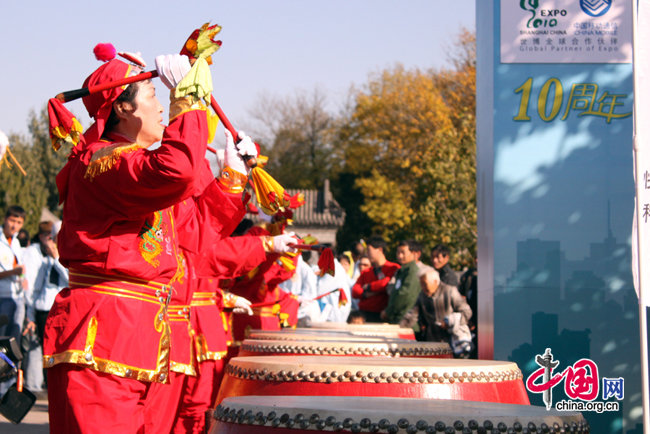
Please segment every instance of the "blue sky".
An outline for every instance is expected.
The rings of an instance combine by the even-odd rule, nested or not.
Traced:
[[[112,42],[119,51],[140,51],[151,70],[156,55],[178,52],[193,29],[210,20],[221,25],[223,46],[213,57],[212,71],[216,98],[234,125],[245,125],[249,119],[248,112],[261,92],[284,97],[300,89],[310,90],[317,86],[327,92],[331,108],[342,102],[351,84],[364,85],[369,74],[398,63],[423,69],[444,66],[446,61],[445,46],[450,44],[462,26],[475,29],[475,0],[411,0],[404,2],[377,0],[312,0],[176,2],[162,0],[154,2],[112,1],[23,1],[4,1],[0,7],[0,82],[3,86],[0,108],[0,131],[26,134],[29,111],[42,109],[49,98],[62,91],[79,88],[86,77],[101,64],[93,58],[92,49],[98,42]],[[90,122],[82,103],[76,102],[68,105],[86,128]],[[167,108],[167,90],[158,82],[158,95]]]

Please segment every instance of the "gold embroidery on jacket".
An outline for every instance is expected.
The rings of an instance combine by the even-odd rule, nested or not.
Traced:
[[[84,178],[88,179],[92,182],[95,176],[105,172],[112,168],[114,164],[118,161],[123,153],[130,153],[143,148],[136,143],[116,143],[100,149],[96,151],[93,155],[85,173]]]
[[[92,317],[90,320],[88,325],[87,336],[85,347],[85,353],[92,355],[92,351],[94,346],[95,341],[97,332],[97,321],[96,317]]]
[[[196,353],[196,360],[200,363],[209,360],[220,360],[224,358],[227,354],[228,350],[220,351],[211,351],[208,347],[207,340],[203,334],[198,334],[195,339]]]
[[[164,241],[164,237],[167,233],[167,228],[162,218],[162,211],[156,211],[153,215],[153,222],[149,223],[147,220],[141,230],[140,236],[141,240],[139,244],[139,250],[141,255],[145,261],[154,267],[158,267],[160,263],[156,258],[162,251],[162,247],[161,243]]]
[[[187,262],[182,251],[177,252],[177,260],[179,264],[179,265],[176,277],[176,281],[177,281],[181,284],[183,284],[183,278],[184,278],[186,274],[190,274],[187,271]]]

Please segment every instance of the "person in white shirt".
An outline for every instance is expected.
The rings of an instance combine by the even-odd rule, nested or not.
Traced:
[[[25,312],[24,293],[27,284],[24,278],[25,268],[22,261],[22,248],[17,237],[18,233],[22,227],[26,216],[24,208],[18,206],[10,206],[6,212],[0,236],[0,315],[6,315],[9,319],[10,323],[0,328],[0,336],[10,336],[15,338],[17,343],[20,343],[21,330]]]
[[[353,272],[351,278],[352,283],[356,282],[361,272],[359,265],[360,259],[362,255],[366,254],[366,244],[364,240],[359,241],[354,243],[351,251],[351,255],[354,262]]]
[[[306,257],[308,262],[311,255],[311,251],[306,251],[299,257],[295,273],[292,278],[281,283],[279,287],[286,292],[292,294],[297,295],[300,302],[314,299],[317,294],[317,276],[304,259]],[[304,302],[298,310],[298,327],[306,327],[309,315],[309,309]]]
[[[46,222],[41,223],[38,236],[39,242],[31,245],[23,252],[23,262],[26,268],[26,276],[28,284],[27,311],[27,318],[36,324],[38,335],[42,340],[46,318],[54,302],[56,295],[63,289],[68,286],[68,270],[59,263],[59,255],[56,240],[61,225],[60,221],[56,223]]]
[[[345,323],[351,310],[351,288],[349,279],[339,261],[335,259],[335,277],[328,274],[318,278],[318,296],[328,293],[339,288],[343,290],[348,301],[345,305],[339,307],[339,291],[328,295],[318,300],[322,312],[321,321]]]
[[[27,298],[27,308],[28,328],[30,332],[36,331],[38,338],[42,343],[46,319],[57,294],[68,285],[68,270],[59,263],[59,255],[56,243],[56,238],[61,226],[61,222],[54,223],[47,221],[39,224],[38,242],[34,243],[24,250],[23,259],[26,269],[26,279],[28,283]],[[37,393],[42,391],[43,376],[42,361],[42,348],[38,346],[29,351],[26,375],[26,385],[30,391]]]
[[[17,236],[24,223],[26,215],[25,211],[22,207],[13,205],[7,209],[0,234],[0,316],[5,315],[9,318],[8,324],[0,327],[0,336],[6,336],[13,337],[20,346],[21,340],[21,333],[25,315],[25,292],[27,283],[24,277],[25,268],[22,263],[22,248]],[[8,381],[0,383],[0,398],[4,395],[11,385],[15,383],[15,377]]]

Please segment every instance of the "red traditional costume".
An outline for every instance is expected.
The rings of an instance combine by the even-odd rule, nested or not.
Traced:
[[[178,231],[180,218],[174,215],[174,205],[192,196],[197,187],[196,183],[205,167],[204,162],[208,134],[205,107],[190,98],[171,98],[170,121],[160,147],[152,152],[121,136],[104,132],[104,125],[122,88],[114,88],[84,98],[84,104],[96,121],[73,150],[66,165],[57,177],[60,197],[64,204],[64,221],[58,240],[62,263],[70,269],[70,286],[59,294],[47,320],[44,344],[44,364],[49,370],[50,425],[52,432],[141,432],[145,425],[144,403],[151,392],[151,382],[168,383],[170,374],[170,324],[169,305],[182,277]],[[85,81],[84,87],[129,76],[130,67],[117,59],[102,66]],[[222,193],[223,200],[219,204],[221,215],[237,220],[244,206]],[[218,196],[220,187],[216,184],[208,189]]]
[[[288,261],[294,267],[283,265],[278,254],[268,256],[266,260],[248,273],[233,280],[231,293],[246,298],[254,304],[264,304],[264,306],[253,309],[253,316],[236,315],[232,319],[232,329],[234,344],[238,346],[245,338],[250,329],[275,330],[280,330],[279,316],[282,309],[281,304],[285,305],[287,313],[293,312],[290,322],[294,325],[297,321],[297,315],[298,303],[296,297],[281,290],[278,285],[282,282],[291,278],[295,271],[298,255],[295,256]],[[270,236],[271,232],[258,226],[253,228],[248,232],[247,236]]]
[[[170,371],[171,378],[170,385],[156,383],[152,384],[145,406],[145,432],[168,434],[172,429],[181,399],[188,378],[197,378],[196,330],[196,323],[192,318],[190,308],[200,281],[195,259],[201,251],[208,250],[207,255],[213,255],[218,244],[220,253],[235,259],[237,252],[226,240],[219,242],[230,234],[245,214],[245,209],[241,203],[244,179],[242,174],[238,183],[227,182],[237,176],[228,168],[218,180],[214,180],[209,163],[206,159],[204,169],[195,183],[197,194],[177,204],[174,208],[180,246],[179,261],[182,271],[178,278],[168,308],[171,332]],[[262,253],[258,263],[265,257],[262,240],[252,240]],[[229,201],[239,210],[235,213],[230,212],[231,208],[222,204]],[[198,267],[204,267],[203,263],[210,261],[201,261]]]
[[[221,291],[218,287],[216,277],[228,278],[247,272],[266,259],[266,254],[269,250],[258,237],[240,237],[225,239],[197,258],[192,253],[186,253],[186,257],[195,262],[195,267],[199,275],[212,276],[212,278],[198,278],[192,282],[197,286],[191,301],[190,313],[195,332],[196,353],[197,361],[200,365],[196,376],[185,376],[183,392],[176,414],[176,420],[172,433],[203,433],[205,412],[214,404],[223,373],[225,357],[228,351],[226,330],[227,326],[223,312],[224,306],[232,307],[231,297],[227,295],[225,304]]]

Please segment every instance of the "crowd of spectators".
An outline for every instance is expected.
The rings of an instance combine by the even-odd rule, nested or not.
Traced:
[[[390,323],[413,329],[418,340],[449,343],[458,358],[476,358],[477,312],[477,275],[475,266],[468,269],[461,275],[450,267],[451,252],[448,246],[439,243],[430,252],[430,264],[425,263],[422,244],[414,240],[399,241],[395,254],[396,262],[388,261],[388,245],[382,237],[374,236],[367,240],[355,243],[350,250],[338,256],[336,262],[336,277],[314,278],[314,273],[307,279],[308,272],[281,285],[286,290],[300,296],[302,301],[299,324],[327,321],[357,323]],[[339,307],[339,294],[330,294],[311,304],[307,301],[328,293],[338,288],[351,295],[352,310]],[[297,281],[301,282],[299,290]]]
[[[42,366],[42,345],[45,321],[56,296],[60,290],[68,286],[68,271],[60,264],[56,240],[62,222],[43,221],[39,225],[39,232],[30,240],[28,232],[22,228],[26,215],[25,211],[22,207],[13,205],[6,209],[0,239],[0,315],[5,315],[9,323],[0,327],[0,336],[12,336],[21,347],[24,355],[25,386],[38,396],[45,395],[44,389],[46,380]],[[4,394],[14,381],[0,383],[0,397]]]

